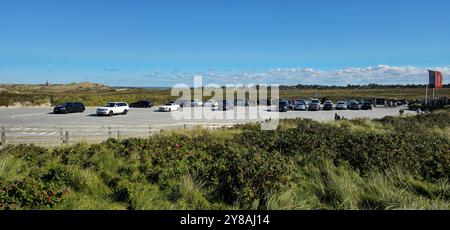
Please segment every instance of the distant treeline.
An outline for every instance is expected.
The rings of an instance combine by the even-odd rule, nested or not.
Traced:
[[[298,89],[394,89],[399,88],[397,89],[414,88],[424,88],[427,86],[424,84],[415,84],[399,85],[401,84],[393,85],[369,84],[367,85],[356,85],[338,86],[332,85],[334,86],[316,85],[305,85],[300,84],[296,85],[289,86],[285,85],[281,85],[280,88],[281,90]],[[444,87],[442,88],[450,88],[450,84],[446,84],[442,86]]]

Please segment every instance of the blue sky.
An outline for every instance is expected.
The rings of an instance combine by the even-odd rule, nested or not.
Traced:
[[[450,72],[450,18],[448,14],[450,2],[442,0],[414,1],[399,0],[393,1],[320,0],[310,1],[233,0],[185,1],[180,0],[150,1],[127,0],[119,1],[57,1],[43,0],[37,1],[1,0],[0,8],[0,83],[41,83],[47,80],[60,83],[69,82],[91,81],[116,85],[170,86],[181,81],[189,81],[193,74],[204,74],[208,82],[228,83],[243,82],[296,84],[301,83],[331,84],[374,83],[425,83],[426,68],[435,68],[443,71],[445,75]]]

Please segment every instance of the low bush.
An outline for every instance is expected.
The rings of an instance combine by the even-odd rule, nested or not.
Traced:
[[[340,121],[329,123],[321,123],[305,119],[282,120],[278,129],[270,131],[261,131],[258,124],[240,125],[234,128],[215,131],[197,130],[190,132],[174,132],[143,138],[134,138],[123,140],[110,139],[100,144],[79,144],[49,149],[32,145],[8,146],[0,150],[0,208],[5,209],[208,209],[391,209],[418,208],[441,209],[449,207],[450,149],[450,138],[448,132],[450,117],[449,112],[434,112],[419,116],[389,117],[372,121],[365,120]]]

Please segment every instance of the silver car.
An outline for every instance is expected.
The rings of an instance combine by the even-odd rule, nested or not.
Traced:
[[[336,104],[336,110],[346,110],[347,108],[347,103],[344,101],[338,101]]]
[[[294,110],[303,110],[301,111],[307,110],[307,108],[305,104],[300,102],[297,102],[294,107]]]

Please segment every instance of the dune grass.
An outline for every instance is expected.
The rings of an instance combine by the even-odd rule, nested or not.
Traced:
[[[147,138],[134,138],[121,140],[111,139],[99,144],[80,143],[75,145],[47,148],[30,145],[10,145],[0,151],[0,209],[95,209],[161,210],[250,209],[293,210],[302,209],[360,210],[411,209],[450,209],[450,138],[448,134],[450,126],[450,112],[434,112],[429,114],[409,117],[391,117],[374,120],[363,119],[321,123],[305,119],[282,120],[279,129],[271,131],[261,131],[258,124],[249,124],[215,130],[194,129],[169,132]]]

